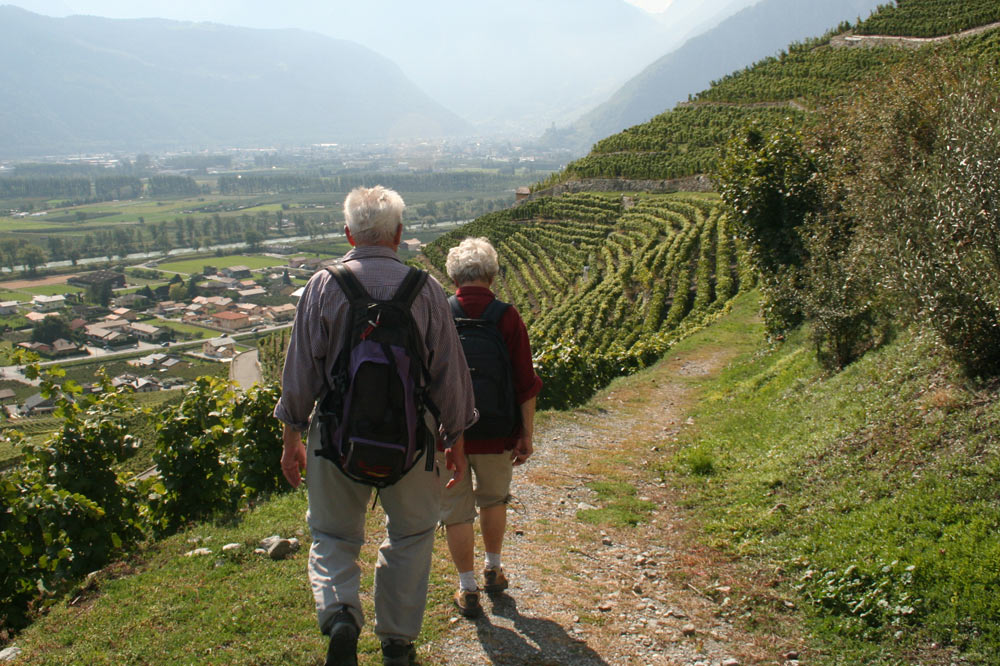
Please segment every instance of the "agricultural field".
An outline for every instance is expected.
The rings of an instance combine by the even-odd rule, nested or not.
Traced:
[[[1000,7],[995,0],[964,0],[960,3],[953,0],[919,0],[885,5],[874,15],[861,23],[857,30],[858,34],[927,37],[933,37],[951,34],[986,24],[1000,21]]]
[[[77,286],[64,283],[49,284],[25,286],[16,290],[16,293],[22,294],[22,301],[24,295],[27,294],[29,298],[34,295],[43,295],[47,296],[58,295],[66,295],[80,293],[86,290]]]
[[[641,368],[662,355],[677,338],[723,307],[740,289],[738,250],[719,200],[715,196],[583,193],[532,201],[509,210],[484,217],[442,237],[425,249],[426,260],[443,280],[446,251],[466,236],[487,236],[497,249],[502,270],[493,288],[499,298],[515,304],[528,326],[537,368],[547,388],[540,398],[542,406],[563,407],[584,400],[614,377]]]
[[[193,339],[198,339],[202,340],[217,337],[221,334],[217,331],[189,324],[166,319],[157,319],[150,322],[159,327],[168,328],[176,332],[178,340]]]
[[[206,255],[198,258],[164,262],[157,265],[157,270],[176,273],[190,274],[202,274],[205,265],[210,265],[219,269],[242,265],[254,270],[287,265],[287,259],[282,257],[275,257],[260,255],[234,255],[222,257],[217,257],[213,255]]]

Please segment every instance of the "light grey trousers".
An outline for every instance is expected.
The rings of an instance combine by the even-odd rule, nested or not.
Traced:
[[[435,529],[440,515],[441,485],[437,465],[431,473],[426,471],[423,457],[399,482],[380,491],[380,500],[386,514],[386,537],[379,549],[374,579],[375,634],[381,639],[400,639],[412,642],[420,632],[425,608]],[[365,538],[365,515],[371,501],[373,488],[348,479],[329,460],[314,455],[319,443],[318,423],[314,420],[307,438],[308,521],[312,536],[308,567],[308,574],[315,601],[320,629],[328,633],[334,614],[343,606],[348,606],[360,628],[364,621],[360,597],[361,569],[357,560]]]

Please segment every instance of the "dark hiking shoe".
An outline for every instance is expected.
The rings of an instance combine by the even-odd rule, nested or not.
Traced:
[[[416,651],[413,643],[400,640],[383,640],[381,643],[383,666],[413,666],[417,664],[416,659]]]
[[[488,568],[484,570],[484,590],[489,594],[494,594],[502,592],[508,588],[508,581],[502,568],[492,569]]]
[[[359,630],[353,617],[346,607],[342,607],[335,615],[329,632],[330,640],[326,660],[326,666],[357,666],[357,647]]]
[[[478,617],[482,612],[478,591],[469,591],[460,588],[454,595],[454,602],[460,614],[468,618]]]

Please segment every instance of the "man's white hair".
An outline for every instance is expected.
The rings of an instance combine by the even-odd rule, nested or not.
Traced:
[[[344,201],[344,215],[346,224],[355,242],[364,245],[372,245],[392,241],[402,220],[405,204],[401,196],[393,190],[379,185],[371,188],[359,187],[350,192]]]
[[[450,249],[446,261],[447,276],[460,286],[471,282],[480,281],[492,282],[499,270],[498,257],[496,251],[486,237],[466,238],[458,245]]]

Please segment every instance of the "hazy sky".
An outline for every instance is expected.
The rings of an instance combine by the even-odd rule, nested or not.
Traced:
[[[653,13],[661,12],[667,8],[671,3],[672,0],[626,0],[626,1],[647,11]]]

